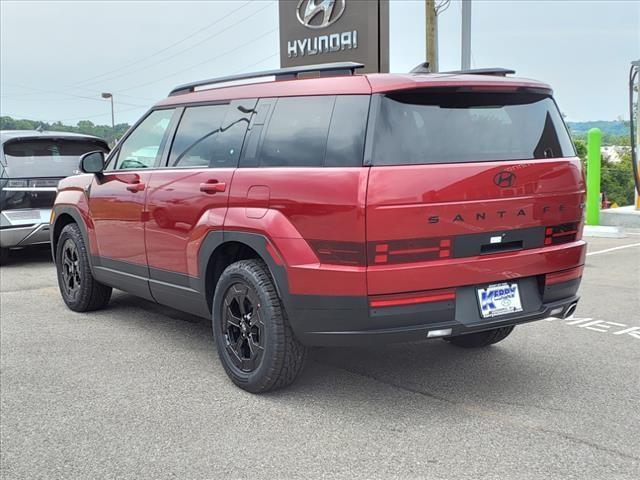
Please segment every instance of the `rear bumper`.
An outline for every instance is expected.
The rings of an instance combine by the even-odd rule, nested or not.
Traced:
[[[322,346],[336,346],[369,345],[423,340],[429,338],[429,332],[451,329],[446,336],[454,336],[506,326],[510,326],[547,318],[551,316],[564,317],[580,298],[576,295],[581,278],[541,288],[537,277],[518,279],[523,295],[523,311],[491,319],[481,319],[478,303],[475,299],[475,286],[456,288],[456,300],[383,308],[370,308],[366,297],[330,297],[292,295],[293,313],[290,320],[298,338],[307,345]]]
[[[19,247],[49,242],[49,221],[51,209],[26,209],[24,210],[4,210],[0,215],[0,247],[4,248]]]

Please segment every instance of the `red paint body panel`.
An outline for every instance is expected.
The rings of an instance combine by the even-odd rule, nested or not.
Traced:
[[[381,294],[408,291],[428,290],[511,280],[518,278],[538,275],[570,268],[584,263],[586,248],[585,242],[580,241],[555,247],[550,247],[476,257],[460,258],[456,259],[380,267],[369,267],[367,277],[370,294]]]
[[[95,233],[97,246],[96,253],[101,256],[131,263],[143,265],[147,263],[146,254],[143,215],[146,193],[145,189],[133,192],[126,188],[136,185],[146,188],[150,176],[149,172],[142,171],[130,172],[123,171],[119,172],[105,172],[101,177],[96,176],[92,181],[89,202],[89,209]]]
[[[146,224],[146,239],[148,263],[150,267],[186,274],[194,277],[198,275],[197,256],[201,242],[209,231],[221,229],[226,215],[229,191],[235,169],[170,169],[153,171],[149,180],[146,209],[148,213],[148,220]],[[226,184],[226,190],[213,193],[202,192],[200,187],[202,183],[217,184]]]
[[[94,224],[89,211],[88,199],[86,193],[94,178],[93,175],[85,174],[65,178],[61,180],[58,185],[58,193],[56,197],[55,204],[74,208],[79,213],[85,224],[88,236],[89,244],[89,251],[93,254],[97,254],[97,242],[95,232]]]
[[[550,91],[550,85],[534,80],[519,78],[485,75],[470,75],[436,74],[425,75],[421,74],[368,74],[367,78],[371,86],[372,93],[381,93],[408,89],[454,87],[470,87],[474,86],[481,87],[507,89],[521,87],[541,88]]]
[[[436,75],[404,74],[371,74],[362,75],[315,78],[259,83],[204,89],[191,93],[173,96],[158,102],[156,106],[170,106],[191,103],[252,98],[280,97],[310,95],[344,95],[381,93],[408,89],[468,86],[489,87],[530,87],[551,90],[547,84],[533,80],[506,77],[479,75],[452,75],[448,74]]]
[[[356,265],[323,263],[312,241],[334,242],[338,250],[343,243],[366,254],[368,243],[396,240],[442,238],[447,241],[462,235],[577,223],[581,233],[585,187],[579,159],[559,159],[395,166],[321,168],[151,169],[147,171],[106,172],[102,177],[84,175],[62,180],[56,204],[73,205],[81,214],[87,228],[91,254],[200,278],[198,254],[207,234],[215,230],[253,232],[267,237],[269,255],[286,269],[288,292],[293,295],[360,297],[400,294],[403,300],[409,293],[446,289],[566,271],[584,264],[585,246],[578,234],[575,240],[566,244],[479,256],[439,259],[410,263],[367,266],[367,259]],[[530,80],[480,75],[399,75],[381,74],[270,82],[211,89],[170,97],[157,104],[162,107],[250,98],[320,95],[363,95],[424,88],[465,87],[512,90],[522,87],[549,89],[546,84]],[[493,183],[494,176],[505,169],[518,177],[513,187],[501,188]],[[90,202],[83,190],[91,183]],[[131,185],[145,185],[138,191],[130,191]]]
[[[370,172],[367,199],[367,242],[373,242],[386,240],[453,236],[483,232],[500,231],[581,221],[585,190],[579,159],[557,159],[522,162],[491,162],[385,167],[373,167]],[[382,294],[418,290],[424,290],[500,280],[545,273],[575,266],[584,253],[582,244],[566,245],[562,246],[564,254],[554,255],[527,250],[506,254],[497,254],[475,259],[454,259],[393,266],[369,267],[367,277],[369,294]],[[516,173],[516,184],[511,188],[500,188],[493,183],[494,175],[505,170]]]
[[[307,241],[315,239],[355,242],[365,245],[365,204],[368,168],[357,168],[244,168],[236,170],[229,199],[229,208],[225,222],[225,229],[250,231],[264,234],[273,244],[287,266],[290,292],[296,294],[332,295],[366,295],[366,268],[321,264]],[[259,195],[249,193],[256,192],[256,186],[269,187],[268,205],[265,205],[265,188],[258,189]],[[255,215],[257,209],[264,209],[268,208],[263,216]]]

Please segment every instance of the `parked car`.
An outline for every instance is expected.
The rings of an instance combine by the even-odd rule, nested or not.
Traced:
[[[98,150],[105,153],[110,152],[106,141],[91,136],[60,132],[18,131],[0,131],[0,254],[4,261],[10,248],[50,242],[49,221],[59,181],[63,178],[77,173],[80,157],[87,152]]]
[[[355,74],[356,64],[347,63],[288,69],[203,81],[179,87],[150,110],[127,134],[108,157],[102,151],[85,155],[80,166],[85,174],[60,181],[51,240],[62,298],[73,311],[90,311],[106,307],[113,288],[211,319],[218,355],[231,380],[247,391],[261,392],[289,385],[302,370],[309,346],[360,345],[439,338],[460,347],[484,347],[505,339],[518,324],[552,316],[565,317],[574,311],[585,258],[585,242],[581,240],[585,187],[580,163],[548,84],[511,77],[503,70],[441,74]]]

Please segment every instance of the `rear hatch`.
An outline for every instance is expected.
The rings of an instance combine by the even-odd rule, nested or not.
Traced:
[[[521,276],[523,272],[540,273],[540,265],[531,265],[532,259],[517,258],[519,252],[534,249],[557,249],[560,244],[574,241],[580,236],[584,190],[582,171],[569,136],[550,92],[538,89],[510,88],[506,91],[485,88],[423,89],[374,96],[372,129],[366,160],[371,164],[367,195],[366,217],[368,290],[370,295],[438,289]],[[553,272],[554,264],[541,267]]]
[[[88,138],[57,138],[53,137],[33,138],[26,137],[7,140],[3,146],[0,185],[0,209],[10,218],[21,219],[27,214],[11,213],[10,210],[49,209],[53,205],[59,180],[75,173],[78,168],[80,156],[90,151],[99,150],[107,152],[109,147],[103,140]],[[39,219],[38,215],[34,213],[34,219]]]

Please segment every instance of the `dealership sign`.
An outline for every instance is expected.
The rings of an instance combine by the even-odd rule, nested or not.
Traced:
[[[363,63],[365,72],[388,72],[388,0],[281,0],[279,9],[280,27],[280,54],[282,67],[342,61],[353,61]]]

